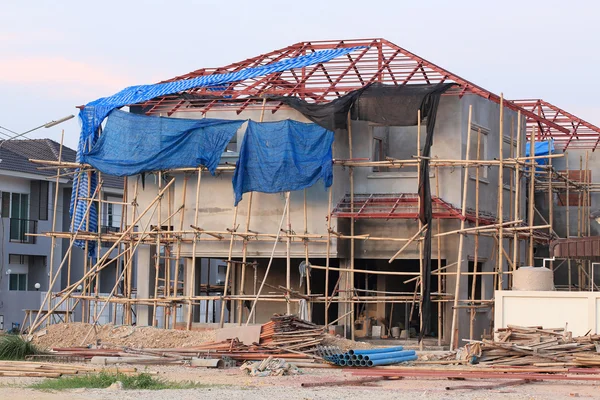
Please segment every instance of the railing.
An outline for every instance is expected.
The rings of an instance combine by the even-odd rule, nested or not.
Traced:
[[[29,236],[26,234],[33,234],[37,233],[37,220],[22,219],[16,218],[10,218],[10,241],[14,242],[32,244],[36,243],[36,236]]]

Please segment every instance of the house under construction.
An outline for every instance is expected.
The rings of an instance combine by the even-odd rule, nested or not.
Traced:
[[[384,39],[304,42],[219,68],[201,69],[156,85],[129,88],[116,95],[88,104],[80,111],[89,136],[82,135],[77,163],[39,162],[75,177],[72,232],[49,232],[44,235],[71,240],[62,263],[51,268],[51,282],[68,268],[70,249],[80,244],[88,253],[83,278],[72,281],[45,304],[31,328],[41,325],[67,300],[87,305],[82,318],[93,323],[106,307],[123,307],[119,323],[192,329],[200,324],[242,324],[267,321],[273,313],[297,313],[318,324],[339,326],[349,338],[370,336],[372,325],[435,337],[438,344],[457,345],[462,338],[478,338],[493,331],[495,290],[510,290],[513,272],[522,266],[541,265],[552,240],[596,234],[590,214],[595,188],[591,171],[595,162],[589,154],[600,142],[600,129],[542,100],[508,101]],[[114,173],[126,175],[123,202],[112,202],[123,209],[120,232],[101,232],[94,221],[103,210],[102,175]],[[590,261],[543,262],[556,271],[555,286],[565,290],[589,290],[594,284]],[[226,139],[216,158],[187,154],[199,131]],[[114,289],[106,294],[98,292],[97,278],[108,268],[116,268]],[[186,157],[202,162],[177,164]],[[106,127],[99,126],[107,115]]]

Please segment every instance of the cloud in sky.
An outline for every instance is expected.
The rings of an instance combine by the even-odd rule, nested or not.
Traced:
[[[105,66],[98,66],[58,56],[19,56],[7,57],[0,57],[0,82],[13,85],[52,84],[66,85],[67,88],[71,86],[101,87],[107,90],[115,90],[131,84],[132,78],[125,75],[119,71],[112,71]]]

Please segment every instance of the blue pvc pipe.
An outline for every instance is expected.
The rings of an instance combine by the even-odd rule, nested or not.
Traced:
[[[356,354],[356,355],[360,354],[365,355],[380,353],[384,353],[398,351],[404,350],[402,346],[396,346],[394,347],[378,348],[374,349],[354,350],[350,350],[349,349],[348,354],[352,355]]]
[[[407,356],[394,358],[390,358],[380,359],[373,361],[367,361],[367,366],[371,367],[376,366],[389,365],[396,364],[409,361],[413,361],[417,360],[418,357],[415,355],[411,356]]]
[[[347,365],[346,360],[342,359],[339,361],[339,365],[341,366],[345,366]]]
[[[366,367],[367,365],[367,361],[363,359],[364,360],[360,360],[360,366],[362,367]]]
[[[361,360],[363,360],[364,356],[362,354],[358,354],[357,356],[356,354],[356,359],[360,361]]]
[[[348,353],[344,353],[343,358],[345,360],[349,360],[351,359],[351,355]]]
[[[399,351],[386,353],[381,353],[366,355],[365,354],[364,359],[368,361],[370,360],[372,361],[380,359],[393,358],[408,356],[412,356],[416,354],[414,350],[407,350],[403,351]]]

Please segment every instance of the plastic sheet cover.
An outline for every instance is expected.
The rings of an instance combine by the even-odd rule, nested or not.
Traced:
[[[104,173],[117,176],[129,176],[145,172],[180,168],[204,166],[214,175],[222,154],[244,120],[198,119],[187,119],[152,117],[114,110],[109,115],[105,130],[91,151],[83,155],[83,161]]]
[[[332,157],[333,132],[315,124],[287,120],[277,122],[257,123],[250,120],[240,149],[240,155],[233,178],[233,183],[236,206],[242,198],[243,193],[254,191],[258,192],[273,193],[300,190],[315,184],[319,179],[323,180],[326,188],[331,186],[333,178]]]
[[[337,57],[344,56],[365,46],[323,50],[310,54],[282,60],[265,65],[222,74],[205,75],[190,79],[185,79],[163,83],[128,87],[113,95],[92,101],[80,110],[79,115],[82,126],[78,145],[76,162],[82,162],[83,155],[92,149],[99,138],[99,128],[110,112],[121,107],[147,101],[158,97],[181,92],[191,89],[204,87],[209,88],[218,88],[225,84],[265,76],[270,74],[327,62]],[[87,208],[85,202],[76,202],[76,197],[87,197],[88,185],[93,191],[96,172],[91,172],[91,178],[92,182],[88,182],[88,174],[77,174],[74,179],[70,205],[70,214],[75,220],[74,232],[85,230],[85,226],[79,229],[77,223],[83,219]],[[94,206],[90,211],[90,230],[97,225],[97,216]],[[94,246],[95,241],[89,241],[89,257],[95,256]],[[86,241],[76,240],[75,244],[79,247],[84,247]]]

